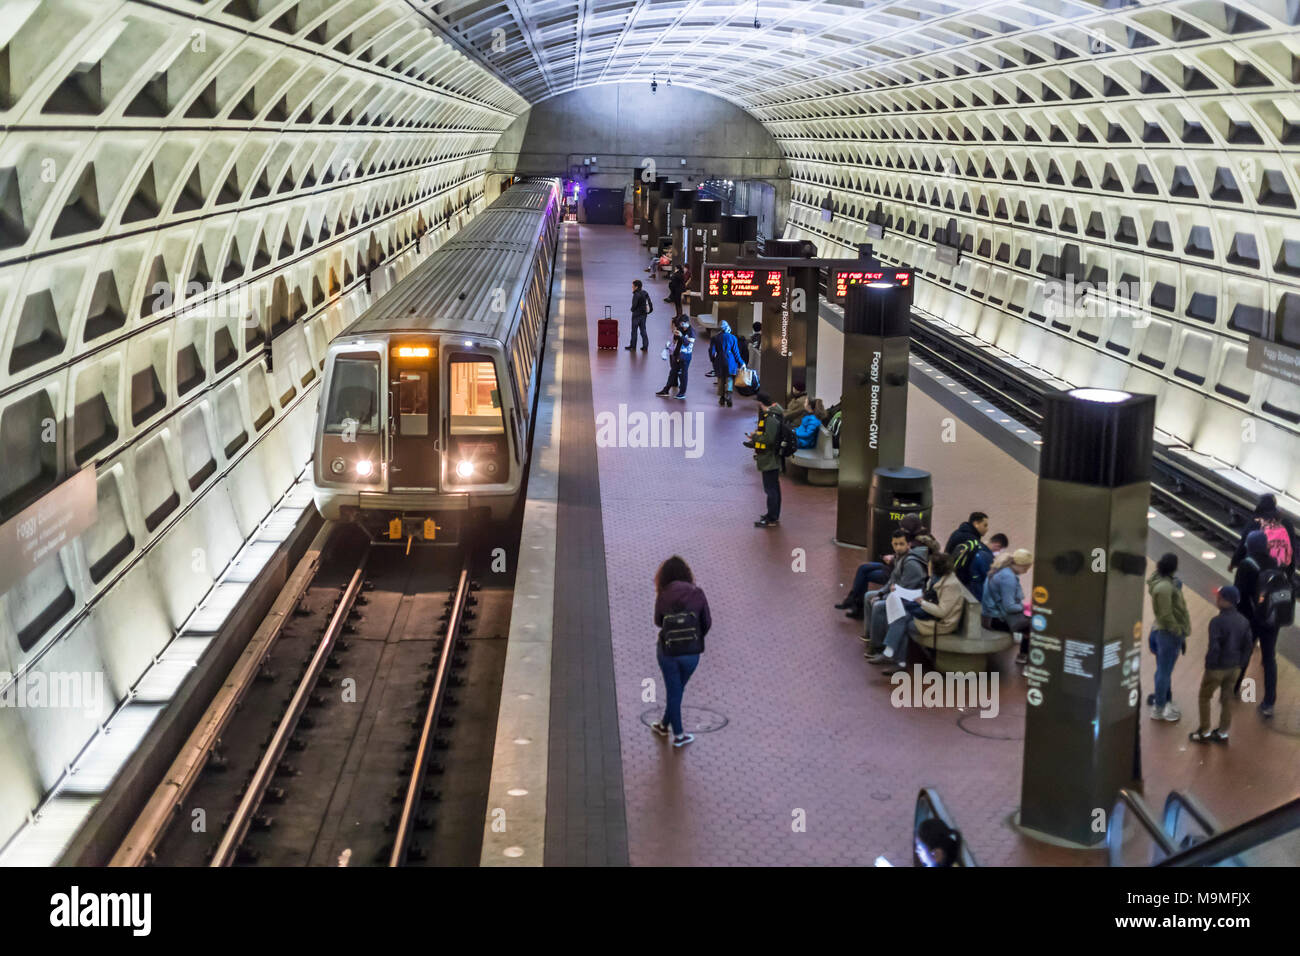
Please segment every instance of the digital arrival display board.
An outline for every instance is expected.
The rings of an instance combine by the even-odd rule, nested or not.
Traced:
[[[731,266],[710,266],[705,269],[703,294],[706,299],[722,301],[778,301],[783,297],[785,290],[785,269],[746,268]]]
[[[828,289],[830,300],[843,305],[846,301],[849,286],[877,281],[894,282],[903,287],[910,286],[912,275],[911,271],[897,270],[871,271],[835,269],[832,273],[832,280]]]

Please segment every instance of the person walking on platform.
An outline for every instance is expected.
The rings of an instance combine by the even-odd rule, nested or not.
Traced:
[[[1155,620],[1149,639],[1150,647],[1157,661],[1151,719],[1177,722],[1181,717],[1181,713],[1171,700],[1171,678],[1179,655],[1186,652],[1186,640],[1191,631],[1190,616],[1181,590],[1182,582],[1175,575],[1178,565],[1177,555],[1168,552],[1158,560],[1155,571],[1147,581]]]
[[[681,709],[685,686],[698,665],[704,639],[711,626],[711,616],[707,600],[702,590],[695,584],[691,570],[681,557],[674,555],[661,564],[655,576],[656,596],[653,624],[661,629],[656,648],[656,655],[664,681],[667,701],[664,716],[651,726],[652,731],[663,738],[671,734],[674,747],[684,746],[694,741],[694,736],[684,731]]]
[[[754,455],[756,466],[761,475],[766,497],[766,511],[755,523],[755,527],[764,528],[776,526],[779,522],[781,507],[780,473],[781,461],[778,450],[783,409],[761,390],[755,397],[760,407],[760,412],[756,429],[749,435],[745,445],[754,449]]]
[[[1028,660],[1030,619],[1024,612],[1024,599],[1019,577],[1029,570],[1033,561],[1033,554],[1026,549],[1017,549],[1010,555],[1002,554],[996,559],[985,583],[981,606],[982,625],[985,629],[1009,632],[1020,635],[1020,648],[1015,661],[1019,665],[1025,664]]]
[[[665,398],[675,386],[676,392],[673,397],[679,399],[685,399],[689,366],[692,356],[695,339],[695,334],[688,318],[679,315],[674,323],[673,340],[669,347],[669,356],[670,368],[668,380],[663,389],[655,394]]]
[[[741,360],[736,338],[728,322],[724,319],[720,324],[719,332],[713,336],[710,345],[709,354],[718,384],[720,406],[732,407],[733,378],[740,366]],[[772,452],[775,456],[775,444]]]
[[[642,343],[642,351],[648,350],[648,337],[646,327],[647,316],[654,311],[650,296],[642,287],[642,281],[633,279],[633,295],[631,309],[631,329],[629,345],[624,349],[630,351],[635,349],[637,331],[640,331]]]
[[[1273,716],[1277,690],[1277,674],[1276,647],[1279,629],[1277,625],[1268,621],[1260,599],[1266,583],[1279,569],[1278,563],[1270,552],[1268,536],[1265,531],[1256,529],[1246,535],[1246,555],[1237,567],[1233,584],[1239,595],[1238,608],[1250,624],[1252,638],[1247,660],[1253,655],[1255,642],[1259,644],[1264,675],[1264,695],[1259,707],[1260,715],[1268,719]],[[1240,693],[1245,673],[1245,665],[1234,687],[1236,693]]]
[[[983,535],[988,532],[989,522],[988,514],[975,510],[949,537],[944,551],[952,560],[954,572],[961,583],[977,601],[982,600],[983,586],[995,555],[982,541]]]
[[[1205,667],[1199,691],[1199,728],[1188,736],[1195,743],[1215,742],[1226,743],[1228,739],[1233,705],[1233,685],[1249,660],[1251,644],[1251,630],[1249,622],[1237,607],[1242,595],[1235,586],[1226,586],[1219,589],[1215,600],[1220,613],[1210,621]],[[1210,729],[1210,702],[1217,688],[1220,698],[1220,719],[1218,728]]]

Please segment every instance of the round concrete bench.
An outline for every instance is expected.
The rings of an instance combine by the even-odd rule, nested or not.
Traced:
[[[793,465],[804,469],[806,482],[813,485],[829,486],[838,484],[838,449],[834,448],[831,433],[822,425],[818,431],[817,441],[813,448],[796,450],[787,461]]]
[[[979,672],[989,670],[989,657],[1010,648],[1017,641],[1012,633],[983,629],[981,622],[981,606],[969,592],[963,589],[965,603],[962,620],[955,632],[936,636],[914,635],[912,639],[918,646],[933,655],[936,669],[947,672]]]

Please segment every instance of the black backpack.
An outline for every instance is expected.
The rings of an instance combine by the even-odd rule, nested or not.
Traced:
[[[665,656],[678,656],[703,653],[704,649],[704,639],[696,613],[692,611],[681,611],[664,615],[659,637],[659,648]]]
[[[971,563],[983,545],[979,540],[971,538],[961,543],[953,550],[952,559],[953,571],[964,585],[969,586],[969,579],[971,571]]]
[[[789,458],[798,448],[796,432],[792,424],[782,416],[780,420],[777,442],[777,454],[782,459]]]
[[[1295,596],[1293,582],[1284,570],[1277,568],[1260,571],[1257,590],[1258,594],[1257,620],[1263,626],[1273,628],[1288,626],[1295,621],[1294,608]]]

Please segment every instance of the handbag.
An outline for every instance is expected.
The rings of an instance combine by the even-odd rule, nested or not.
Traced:
[[[751,378],[754,373],[748,366],[742,364],[734,376],[734,385],[741,387],[749,387],[751,384]]]
[[[664,615],[658,641],[660,651],[666,656],[672,657],[702,653],[704,649],[704,640],[696,613],[692,611],[683,611]]]

